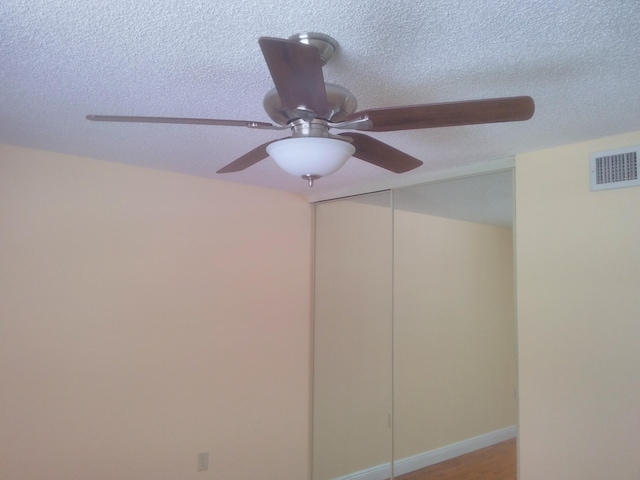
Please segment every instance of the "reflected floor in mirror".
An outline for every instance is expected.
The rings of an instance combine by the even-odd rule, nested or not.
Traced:
[[[517,480],[516,439],[515,438],[437,464],[396,477],[396,480],[504,480]]]

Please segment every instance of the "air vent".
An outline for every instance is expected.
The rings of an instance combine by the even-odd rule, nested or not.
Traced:
[[[640,180],[638,176],[638,159],[640,156],[640,146],[633,146],[620,149],[594,153],[590,154],[590,167],[591,189],[592,191],[636,186],[640,186]]]

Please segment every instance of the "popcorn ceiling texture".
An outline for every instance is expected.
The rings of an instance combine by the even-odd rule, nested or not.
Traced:
[[[285,37],[310,30],[329,34],[339,42],[339,50],[324,68],[325,80],[342,85],[355,94],[361,108],[440,102],[530,94],[536,102],[536,114],[529,122],[370,134],[425,161],[421,169],[401,175],[408,184],[431,172],[508,157],[515,154],[640,129],[638,74],[640,70],[640,36],[637,32],[640,4],[637,0],[570,0],[558,2],[538,0],[416,1],[286,1],[71,0],[4,0],[0,6],[0,142],[308,194],[310,190],[302,180],[287,176],[269,158],[244,171],[222,176],[215,171],[259,144],[288,135],[282,132],[249,130],[244,128],[183,125],[88,123],[85,114],[112,114],[199,117],[270,121],[262,107],[262,97],[273,85],[256,40],[261,36]],[[399,180],[398,176],[353,158],[337,173],[315,183],[315,193]]]

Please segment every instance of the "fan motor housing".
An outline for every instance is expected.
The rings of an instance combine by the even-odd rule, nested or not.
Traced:
[[[357,110],[357,101],[355,96],[347,89],[338,85],[329,83],[325,83],[327,98],[330,110],[326,118],[322,119],[334,123],[342,122],[351,116]],[[265,95],[263,103],[266,112],[272,120],[278,124],[285,126],[295,120],[311,120],[317,117],[316,113],[307,109],[303,106],[293,110],[284,107],[275,88]]]

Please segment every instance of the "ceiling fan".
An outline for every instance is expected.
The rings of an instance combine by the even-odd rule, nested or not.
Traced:
[[[524,96],[368,109],[356,112],[357,102],[355,96],[345,88],[324,81],[322,68],[337,48],[337,42],[329,36],[318,33],[304,33],[284,39],[267,37],[259,38],[259,44],[275,85],[266,95],[263,104],[266,112],[275,124],[255,121],[191,118],[96,115],[87,115],[88,121],[133,122],[239,126],[257,129],[291,130],[291,136],[262,144],[217,171],[220,174],[241,171],[270,156],[287,172],[300,176],[313,185],[313,181],[336,171],[352,156],[396,173],[403,173],[423,165],[420,160],[370,136],[358,132],[330,133],[331,129],[379,132],[529,120],[534,112],[534,102],[530,97]]]

